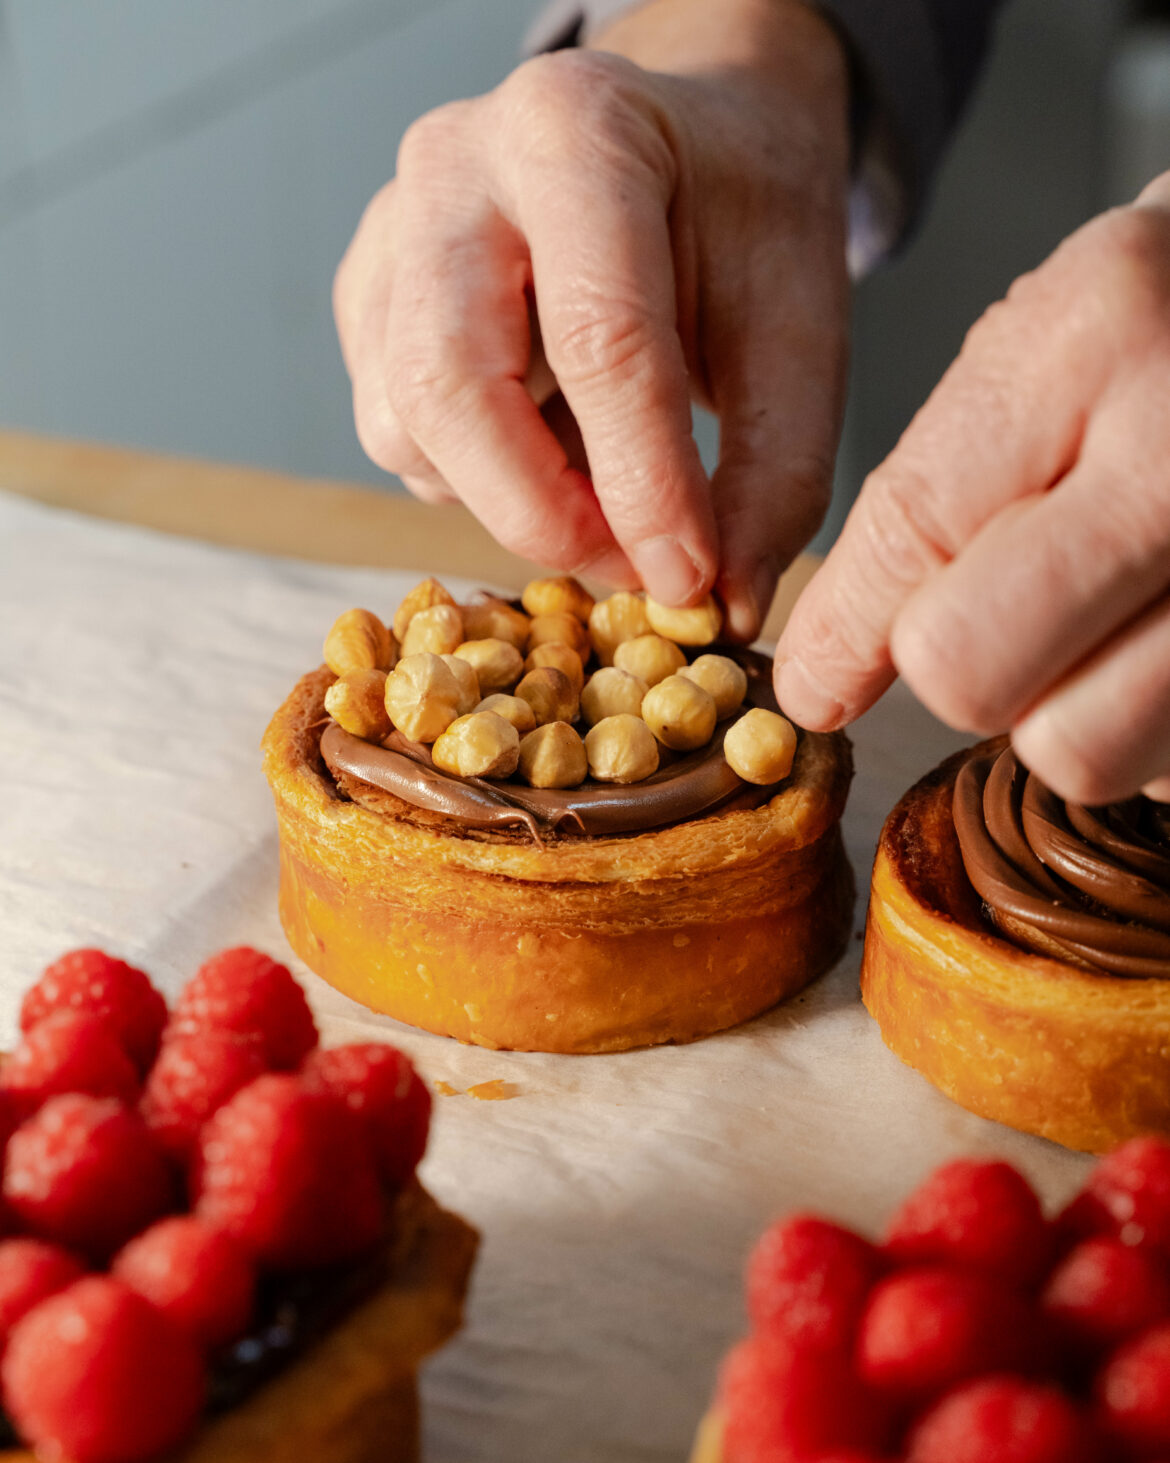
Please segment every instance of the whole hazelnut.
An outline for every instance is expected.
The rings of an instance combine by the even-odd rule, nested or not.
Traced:
[[[451,671],[440,657],[432,653],[419,653],[402,659],[385,680],[385,705],[391,721],[402,734],[411,740],[427,743],[432,742],[455,720],[460,699],[460,687]]]
[[[578,697],[569,679],[562,671],[550,666],[541,666],[527,673],[516,686],[515,695],[531,704],[537,726],[554,721],[571,722],[578,714]]]
[[[482,695],[511,690],[523,673],[523,659],[519,650],[507,641],[496,638],[487,638],[480,640],[465,641],[455,649],[454,654],[469,663],[475,670]]]
[[[540,788],[568,788],[580,785],[588,774],[588,763],[585,747],[578,733],[565,721],[554,721],[538,727],[524,736],[520,743],[519,758],[519,774],[532,786]]]
[[[664,605],[647,595],[646,612],[651,628],[657,633],[682,645],[695,646],[709,645],[717,638],[722,626],[722,612],[709,594],[700,604],[690,607],[672,607]]]
[[[584,663],[591,651],[591,643],[584,623],[571,614],[559,612],[534,617],[530,623],[526,649],[530,652],[539,645],[551,642],[565,643],[577,651]]]
[[[460,716],[465,715],[476,709],[481,697],[481,693],[476,672],[469,662],[453,654],[444,653],[439,656],[452,672],[459,688],[460,694],[457,710]]]
[[[752,708],[728,728],[724,738],[724,753],[727,763],[738,776],[748,782],[759,785],[768,785],[781,781],[791,770],[797,743],[797,734],[791,723],[783,716],[763,708]]]
[[[336,723],[349,733],[364,740],[378,742],[390,732],[391,724],[384,702],[386,672],[376,669],[352,670],[340,677],[327,689],[324,699],[325,709]]]
[[[418,611],[411,618],[402,641],[402,652],[403,656],[426,652],[442,655],[452,653],[465,639],[461,612],[456,605],[439,604]]]
[[[439,604],[454,605],[454,598],[435,578],[428,578],[413,588],[400,603],[393,617],[393,630],[399,642],[403,640],[410,621],[417,612]]]
[[[478,602],[461,606],[464,624],[464,640],[497,639],[504,640],[523,652],[526,646],[530,621],[527,615],[500,599],[490,598]]]
[[[747,691],[748,681],[746,673],[738,663],[729,657],[715,654],[704,654],[680,670],[678,674],[698,684],[715,699],[718,717],[720,721],[737,709],[742,703]]]
[[[587,681],[580,695],[580,707],[582,716],[592,726],[607,717],[622,713],[640,715],[643,700],[649,688],[642,678],[613,666],[599,668]]]
[[[601,666],[612,666],[615,648],[623,642],[651,632],[643,597],[630,591],[619,591],[595,604],[589,615],[589,632],[592,645]]]
[[[335,620],[325,639],[322,658],[336,676],[342,676],[353,670],[372,669],[389,670],[395,662],[397,650],[393,636],[377,615],[365,609],[355,608],[345,612]]]
[[[645,634],[620,644],[614,651],[613,664],[619,668],[639,677],[650,687],[680,670],[686,663],[685,656],[676,644],[656,634]]]
[[[516,770],[521,738],[513,725],[492,712],[476,711],[455,720],[436,740],[432,749],[432,759],[440,770],[462,777],[506,778]]]
[[[676,751],[694,750],[706,744],[713,735],[717,719],[717,710],[714,698],[700,686],[680,675],[671,675],[650,688],[642,704],[641,713],[648,727],[662,744]]]
[[[557,613],[568,613],[583,622],[587,621],[594,604],[593,598],[579,581],[570,575],[531,580],[522,593],[522,605],[529,615],[536,617]]]
[[[477,711],[490,711],[501,716],[512,724],[522,736],[533,729],[536,723],[532,706],[526,701],[517,696],[500,693],[494,693],[478,703],[473,709]]]
[[[536,645],[525,660],[525,670],[529,671],[543,665],[552,666],[564,672],[573,684],[575,691],[579,694],[584,684],[585,676],[581,658],[577,651],[563,642],[551,641]]]
[[[623,784],[642,781],[657,770],[659,763],[658,743],[644,721],[634,715],[623,713],[602,719],[585,736],[585,747],[591,775],[599,781]]]

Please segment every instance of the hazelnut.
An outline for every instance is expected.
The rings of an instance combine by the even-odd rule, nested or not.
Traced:
[[[394,634],[401,644],[411,620],[418,611],[440,604],[454,605],[454,600],[450,593],[434,578],[428,578],[410,591],[398,606],[393,619]]]
[[[465,640],[496,639],[504,640],[523,652],[526,646],[530,621],[528,616],[501,599],[488,598],[479,603],[462,605]]]
[[[589,617],[590,640],[601,666],[613,665],[614,651],[619,644],[649,633],[651,629],[642,597],[630,591],[619,591],[594,605]]]
[[[563,642],[551,641],[536,645],[525,660],[525,670],[529,671],[543,665],[552,666],[564,672],[568,677],[579,695],[584,684],[585,676],[581,658],[577,651]]]
[[[433,761],[441,770],[462,777],[483,777],[506,778],[516,770],[519,757],[520,739],[516,728],[495,713],[477,711],[458,718],[437,738],[432,749]]]
[[[539,645],[551,642],[562,642],[576,650],[584,663],[591,653],[591,643],[584,623],[573,615],[563,612],[536,616],[530,623],[526,648],[529,653]]]
[[[345,612],[335,620],[325,639],[323,650],[323,657],[330,670],[339,677],[355,670],[370,669],[390,670],[395,662],[397,651],[393,636],[377,615],[368,610],[356,608]]]
[[[655,634],[645,634],[623,642],[614,651],[613,664],[619,668],[641,678],[650,687],[680,670],[686,663],[685,656],[676,644]]]
[[[570,680],[562,671],[550,666],[540,666],[526,674],[516,687],[515,695],[531,704],[537,726],[554,721],[572,721],[578,714],[578,696]]]
[[[641,678],[611,665],[595,671],[580,694],[580,710],[586,721],[593,725],[607,717],[622,713],[640,715],[642,702],[649,688]]]
[[[325,708],[336,723],[349,733],[364,740],[380,742],[390,731],[391,723],[384,702],[386,672],[371,668],[351,671],[340,677],[327,689],[324,699]]]
[[[722,625],[722,612],[709,594],[700,604],[690,607],[675,608],[664,605],[647,596],[645,604],[646,612],[651,628],[657,633],[682,645],[699,646],[711,644],[718,636]]]
[[[539,726],[522,738],[519,751],[519,773],[530,785],[540,788],[566,788],[579,786],[588,774],[588,762],[585,747],[578,733],[565,721],[555,721]]]
[[[694,662],[680,670],[678,674],[698,684],[715,699],[718,718],[722,719],[729,715],[741,705],[746,694],[748,682],[746,672],[738,663],[729,657],[715,654],[706,654],[696,658]]]
[[[457,707],[458,715],[463,716],[475,709],[481,698],[481,694],[477,676],[473,666],[467,661],[453,654],[440,654],[440,658],[448,667],[454,676],[460,691],[460,697]]]
[[[387,678],[385,688],[385,706],[391,720],[396,728],[411,740],[427,743],[432,742],[456,719],[460,695],[459,685],[450,669],[439,656],[432,653],[421,653],[403,658]]]
[[[593,598],[579,581],[569,575],[531,580],[522,593],[522,605],[529,615],[536,617],[558,613],[568,613],[583,622],[587,621],[594,605]]]
[[[493,693],[481,701],[474,707],[474,711],[490,711],[501,716],[512,724],[522,736],[533,729],[536,724],[535,716],[532,706],[526,701],[517,696],[500,693]]]
[[[657,770],[659,763],[658,743],[643,720],[627,712],[604,718],[586,734],[585,745],[590,773],[599,781],[625,784],[644,780]]]
[[[441,655],[452,653],[464,639],[462,615],[455,605],[436,605],[417,612],[411,619],[402,641],[402,652],[403,656],[427,652]]]
[[[797,743],[797,734],[792,724],[783,716],[763,708],[752,708],[728,728],[724,740],[724,753],[727,763],[739,777],[754,784],[767,785],[781,781],[791,770]]]
[[[717,719],[715,698],[697,684],[679,675],[671,675],[649,689],[641,707],[642,717],[652,732],[662,744],[676,751],[690,751],[705,745],[713,735]]]
[[[479,640],[465,641],[455,649],[454,654],[469,663],[475,670],[482,695],[512,689],[523,673],[523,659],[519,650],[507,641],[496,638],[486,638]]]

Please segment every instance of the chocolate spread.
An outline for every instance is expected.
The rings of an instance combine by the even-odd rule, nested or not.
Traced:
[[[1170,977],[1170,807],[1141,797],[1094,809],[1060,799],[1020,763],[1006,741],[967,760],[957,775],[953,803],[955,825],[965,869],[993,924],[1008,922],[1010,939],[1044,953],[1064,953],[1078,965],[1124,977]]]

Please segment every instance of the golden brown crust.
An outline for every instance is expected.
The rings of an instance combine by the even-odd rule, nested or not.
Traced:
[[[881,836],[873,873],[861,979],[863,998],[890,1049],[968,1110],[1074,1148],[1100,1153],[1135,1133],[1170,1132],[1170,980],[1130,979],[1090,973],[1065,960],[1024,951],[995,933],[982,917],[981,905],[964,872],[951,812],[951,796],[959,767],[978,747],[949,759],[909,790],[889,816]]]
[[[403,1197],[400,1216],[407,1240],[385,1285],[301,1357],[241,1405],[205,1423],[191,1442],[167,1457],[167,1463],[283,1463],[292,1459],[312,1459],[314,1463],[415,1463],[419,1456],[416,1370],[425,1356],[443,1344],[461,1325],[464,1298],[478,1242],[476,1232],[460,1218],[444,1210],[419,1185]],[[0,1463],[35,1463],[34,1454],[23,1450],[1,1450]]]
[[[304,677],[275,716],[265,736],[265,769],[275,796],[281,839],[281,916],[291,945],[316,972],[362,1003],[424,1028],[490,1047],[583,1052],[689,1040],[747,1019],[799,989],[838,958],[848,936],[854,890],[838,827],[852,772],[845,737],[804,735],[790,782],[770,803],[635,835],[553,839],[543,848],[515,832],[458,829],[426,818],[388,794],[360,805],[341,796],[319,759],[323,696],[332,675],[324,668]]]
[[[713,1407],[703,1416],[698,1427],[690,1456],[689,1463],[723,1463],[724,1457],[722,1443],[724,1426],[722,1416]]]

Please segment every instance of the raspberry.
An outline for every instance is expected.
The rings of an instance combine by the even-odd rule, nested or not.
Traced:
[[[1060,1217],[1064,1233],[1079,1239],[1104,1232],[1131,1246],[1150,1245],[1170,1256],[1170,1141],[1150,1135],[1129,1140],[1100,1161],[1091,1172],[1084,1189]]]
[[[1039,1283],[1051,1262],[1052,1234],[1037,1197],[1025,1179],[1006,1162],[959,1160],[939,1167],[902,1205],[889,1225],[884,1250],[897,1264],[951,1264],[991,1274],[1025,1287]]]
[[[798,1215],[772,1226],[759,1240],[748,1263],[746,1282],[748,1310],[756,1333],[821,1348],[850,1348],[869,1292],[880,1273],[881,1262],[875,1247],[851,1231],[813,1216]]]
[[[12,1328],[30,1309],[41,1301],[72,1284],[86,1273],[81,1259],[59,1246],[30,1238],[12,1238],[0,1242],[0,1346],[4,1345]]]
[[[165,1001],[144,972],[97,949],[82,949],[68,953],[48,966],[37,983],[26,993],[21,1008],[20,1023],[22,1032],[27,1032],[48,1016],[63,1010],[78,1010],[104,1019],[140,1071],[145,1072],[153,1061],[167,1016]]]
[[[863,1380],[899,1398],[925,1402],[958,1382],[987,1371],[1035,1371],[1041,1330],[1034,1311],[1014,1288],[995,1278],[968,1271],[938,1267],[924,1267],[904,1270],[877,1283],[858,1329],[858,1370]]]
[[[1042,1307],[1081,1352],[1106,1351],[1140,1331],[1170,1317],[1170,1273],[1161,1255],[1147,1248],[1134,1249],[1113,1238],[1101,1237],[1081,1242],[1054,1270],[1042,1295]]]
[[[1112,1433],[1143,1454],[1153,1450],[1170,1450],[1170,1323],[1153,1328],[1125,1344],[1115,1353],[1098,1376],[1096,1387],[1097,1398],[1107,1425]]]
[[[141,1114],[159,1146],[175,1160],[186,1163],[195,1147],[203,1122],[236,1092],[266,1070],[264,1045],[259,1037],[240,1036],[231,1032],[209,1030],[168,1037],[148,1078],[140,1105]]]
[[[259,1263],[278,1268],[306,1268],[345,1259],[372,1248],[380,1237],[384,1213],[374,1165],[360,1117],[331,1094],[308,1091],[296,1076],[268,1075],[256,1079],[216,1112],[202,1130],[196,1167],[197,1215],[234,1237]]]
[[[214,1029],[263,1039],[268,1067],[274,1070],[295,1070],[308,1052],[317,1045],[318,1034],[304,994],[286,966],[251,948],[241,947],[220,952],[205,962],[180,995],[167,1036]]]
[[[386,1044],[370,1043],[315,1050],[307,1058],[301,1074],[305,1085],[312,1090],[331,1092],[364,1117],[374,1153],[383,1181],[392,1187],[400,1187],[410,1180],[425,1150],[432,1104],[431,1094],[404,1053]]]
[[[116,1097],[131,1105],[137,1100],[139,1083],[136,1069],[104,1018],[78,1011],[63,1011],[45,1018],[33,1027],[0,1070],[0,1087],[13,1094],[18,1110],[27,1116],[50,1096],[68,1092],[84,1093],[97,1097]]]
[[[104,1258],[165,1211],[173,1199],[173,1186],[169,1169],[140,1118],[115,1099],[100,1099],[76,1093],[53,1097],[14,1133],[7,1148],[2,1191],[13,1211],[36,1234],[78,1249],[94,1258]]]
[[[204,1348],[210,1349],[232,1341],[244,1331],[252,1314],[255,1288],[255,1271],[241,1248],[228,1236],[188,1214],[164,1219],[130,1241],[115,1257],[110,1272],[165,1313]]]
[[[726,1359],[720,1373],[718,1403],[725,1419],[724,1452],[730,1463],[779,1463],[816,1458],[835,1449],[873,1448],[880,1452],[889,1425],[885,1412],[860,1382],[845,1359],[833,1353],[805,1349],[786,1340],[780,1342],[754,1336],[734,1347]]]
[[[1095,1463],[1102,1457],[1084,1413],[1058,1390],[1009,1376],[994,1376],[968,1383],[947,1395],[912,1428],[906,1463]]]
[[[201,1360],[193,1342],[180,1328],[147,1301],[108,1276],[94,1276],[82,1280],[34,1308],[14,1327],[2,1367],[5,1406],[22,1436],[43,1459],[69,1459],[71,1463],[139,1463],[177,1445],[196,1423],[203,1400],[204,1382]]]

